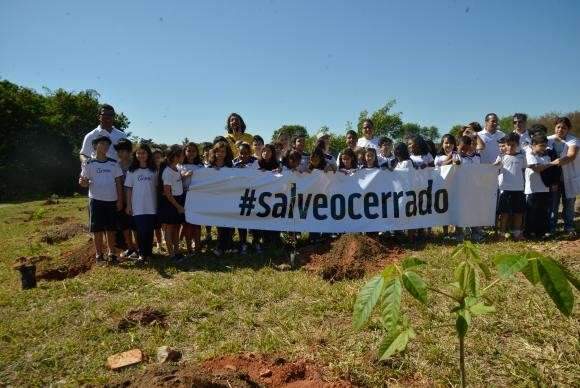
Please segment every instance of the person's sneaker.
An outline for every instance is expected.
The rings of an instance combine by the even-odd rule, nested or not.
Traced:
[[[572,230],[570,231],[568,231],[565,233],[565,237],[568,239],[575,239],[577,238],[577,234],[576,231]]]
[[[131,254],[128,257],[128,258],[133,259],[137,259],[139,256],[139,254],[137,250],[132,250]]]
[[[144,264],[145,260],[145,258],[144,257],[139,255],[140,256],[137,256],[134,260],[135,265],[139,265]]]
[[[106,261],[103,255],[96,255],[95,260],[95,264],[98,266],[102,266],[106,265]]]
[[[247,244],[242,244],[240,252],[242,255],[246,255],[247,254],[247,250],[248,250]]]
[[[108,255],[108,264],[112,265],[116,265],[119,264],[119,261],[117,256],[113,254],[109,254],[111,255]]]
[[[216,249],[212,249],[214,250],[212,251],[214,255],[219,257],[223,255],[223,251],[221,249],[217,248],[214,248]]]

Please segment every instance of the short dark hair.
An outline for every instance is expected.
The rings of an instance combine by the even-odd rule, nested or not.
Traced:
[[[374,128],[374,124],[372,120],[369,118],[365,119],[364,119],[362,123],[364,126],[364,123],[366,123],[370,124],[370,127],[373,128]]]
[[[520,135],[514,132],[511,132],[505,136],[505,141],[508,142],[512,142],[519,143],[520,139]]]
[[[245,133],[246,127],[246,125],[244,121],[240,115],[236,113],[231,113],[228,117],[226,121],[226,128],[229,134],[233,132],[230,125],[230,120],[232,117],[236,117],[239,119],[240,123],[240,129],[242,133]]]
[[[548,143],[548,139],[546,135],[538,133],[532,137],[531,142],[532,145],[540,144],[544,144]]]
[[[109,111],[113,113],[114,115],[115,111],[114,107],[108,104],[101,104],[100,107],[99,112],[105,111]]]
[[[566,126],[569,130],[572,129],[572,125],[570,119],[567,117],[556,117],[554,125],[562,124],[566,125]]]
[[[379,138],[379,142],[378,143],[379,147],[382,147],[383,144],[387,144],[392,145],[393,143],[392,139],[389,138],[385,136],[383,136]]]
[[[92,144],[94,148],[99,142],[104,141],[108,142],[109,143],[109,147],[112,143],[112,142],[110,138],[106,136],[100,136],[92,140]]]
[[[259,143],[263,145],[265,144],[264,139],[259,135],[254,135],[253,137],[253,141]]]
[[[117,151],[119,151],[123,150],[131,152],[133,148],[131,141],[125,138],[123,138],[119,140],[115,146],[114,144],[114,149]]]
[[[301,138],[305,138],[306,137],[302,134],[297,134],[293,136],[290,143],[291,146],[294,147],[297,139]]]
[[[472,138],[466,135],[464,135],[459,137],[458,142],[460,144],[468,145],[468,146],[472,145]]]
[[[358,138],[358,133],[357,135],[356,131],[352,130],[348,130],[345,135],[345,137],[348,135],[355,136],[353,137]]]
[[[527,114],[523,113],[515,113],[514,112],[513,119],[517,119],[526,122],[528,117],[527,118]]]
[[[537,134],[546,134],[549,132],[548,131],[547,127],[541,124],[535,124],[531,126],[531,127],[528,131],[531,137]]]
[[[216,136],[213,141],[212,144],[212,146],[218,143],[219,142],[228,142],[226,138],[223,136]]]
[[[490,118],[492,116],[494,116],[497,120],[498,118],[497,114],[492,112],[493,113],[490,113],[486,114],[485,119],[486,123]]]

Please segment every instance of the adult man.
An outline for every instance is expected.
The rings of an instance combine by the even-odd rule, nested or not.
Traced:
[[[529,133],[526,127],[527,121],[527,115],[523,113],[515,113],[513,116],[513,121],[514,133],[517,133],[520,137],[519,144],[520,150],[524,151],[525,150],[530,147],[531,143],[531,138]]]
[[[482,140],[485,145],[484,149],[480,150],[481,163],[491,164],[495,162],[500,153],[499,145],[498,141],[506,135],[498,129],[498,116],[494,113],[488,113],[485,117],[485,128],[477,133],[478,137]]]
[[[373,136],[374,131],[374,127],[373,123],[371,119],[365,119],[363,122],[363,136],[357,140],[357,147],[366,148],[370,148],[368,147],[374,148],[378,150],[379,148],[379,139]]]
[[[103,136],[108,137],[111,141],[111,145],[107,152],[107,157],[116,161],[118,160],[117,152],[114,147],[120,139],[126,138],[126,134],[122,131],[114,127],[113,123],[115,115],[115,109],[110,105],[104,104],[100,107],[99,120],[99,126],[85,135],[80,152],[80,159],[82,163],[85,163],[88,159],[97,157],[92,144],[95,139]]]

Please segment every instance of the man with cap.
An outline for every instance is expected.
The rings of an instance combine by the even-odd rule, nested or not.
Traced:
[[[107,157],[116,161],[118,160],[117,153],[113,146],[117,144],[120,139],[126,138],[126,134],[122,131],[114,127],[113,123],[115,115],[114,108],[110,105],[104,104],[100,107],[99,118],[99,126],[87,134],[84,138],[80,152],[80,159],[84,164],[88,159],[96,157],[95,151],[92,145],[94,140],[100,137],[108,137],[110,140],[112,145],[107,152]]]

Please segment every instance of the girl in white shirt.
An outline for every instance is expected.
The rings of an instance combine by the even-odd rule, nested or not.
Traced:
[[[179,164],[177,167],[181,174],[184,192],[184,196],[185,198],[191,182],[192,176],[196,170],[203,168],[198,146],[195,142],[190,142],[185,146],[183,163]],[[184,222],[181,232],[181,239],[185,239],[186,243],[186,247],[188,254],[201,251],[201,228],[199,225],[195,225]]]
[[[435,158],[434,162],[435,166],[441,166],[448,165],[452,164],[457,157],[457,147],[456,140],[454,136],[450,134],[446,134],[442,136],[438,154]]]
[[[139,256],[137,261],[141,262],[151,258],[157,210],[157,171],[151,149],[145,144],[139,144],[133,153],[133,158],[125,179],[126,206],[125,211],[127,215],[132,216],[136,229]]]
[[[429,152],[428,146],[425,141],[421,136],[416,135],[409,138],[407,142],[411,159],[415,164],[418,168],[423,169],[427,167],[434,167],[434,161],[433,157]]]
[[[184,204],[185,200],[181,173],[177,170],[177,165],[183,163],[184,156],[182,147],[178,145],[174,145],[169,148],[166,158],[166,161],[162,163],[159,173],[159,187],[161,191],[159,201],[159,218],[164,230],[165,240],[168,252],[173,260],[178,260],[182,258],[179,252],[179,234],[181,226],[184,222]]]

